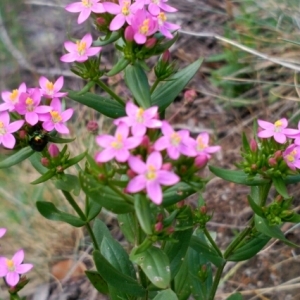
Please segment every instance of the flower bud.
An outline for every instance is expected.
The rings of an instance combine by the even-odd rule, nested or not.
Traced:
[[[172,170],[172,164],[170,163],[164,163],[161,168],[161,170],[170,171]]]
[[[134,31],[132,27],[133,26],[130,26],[126,27],[124,34],[125,40],[129,42],[132,42],[134,39]]]
[[[177,201],[176,205],[178,208],[182,208],[185,204],[185,200],[183,200],[178,202]]]
[[[207,209],[206,205],[202,205],[204,206],[201,206],[199,210],[201,214],[205,215],[206,213],[207,215]]]
[[[92,121],[92,120],[88,122],[87,127],[86,127],[89,132],[93,133],[97,133],[97,132],[99,128],[98,123],[96,121]]]
[[[126,173],[129,178],[131,179],[135,177],[136,175],[137,174],[133,171],[134,170],[128,169]]]
[[[162,62],[167,63],[170,61],[170,52],[171,51],[167,50],[162,54]]]
[[[62,173],[64,170],[65,169],[61,166],[57,166],[56,169],[57,173]]]
[[[145,46],[147,49],[151,49],[156,45],[157,41],[157,39],[153,37],[151,38],[150,38],[146,41]]]
[[[197,94],[195,90],[193,89],[189,90],[186,90],[184,93],[184,101],[185,101],[189,103],[193,102],[193,100],[195,100],[197,96]]]
[[[206,166],[206,165],[208,161],[209,160],[207,155],[203,153],[203,154],[198,155],[195,159],[194,164],[198,169],[200,169]]]
[[[54,144],[50,144],[49,148],[48,146],[48,151],[51,157],[54,158],[58,156],[60,151],[59,152],[59,148]]]
[[[268,159],[268,163],[271,167],[275,167],[277,164],[277,162],[275,158],[273,157],[272,157]]]
[[[281,158],[282,156],[282,151],[281,150],[277,150],[274,154],[274,159],[277,160]]]
[[[165,216],[161,213],[160,212],[157,216],[157,220],[158,222],[162,222],[164,217]]]
[[[49,159],[45,157],[42,157],[41,159],[41,163],[44,167],[48,167],[49,165]]]
[[[175,229],[174,231],[174,227],[169,227],[166,231],[166,233],[170,235],[174,233]]]
[[[148,136],[146,134],[145,137],[144,135],[141,143],[141,146],[147,149],[148,148],[150,144],[150,140]]]
[[[98,17],[97,19],[96,17],[96,21],[97,25],[98,25],[102,26],[107,24],[106,20],[102,17]]]
[[[252,138],[250,141],[250,148],[252,152],[257,152],[258,147],[257,144],[256,140]]]
[[[19,133],[20,140],[21,138],[22,140],[26,138],[27,134],[28,133],[24,130],[20,130]]]
[[[157,232],[161,232],[163,229],[163,223],[161,222],[157,222],[155,225],[155,231]]]

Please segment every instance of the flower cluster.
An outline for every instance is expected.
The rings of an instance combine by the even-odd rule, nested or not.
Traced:
[[[43,129],[47,132],[54,130],[62,134],[68,134],[69,130],[64,123],[70,119],[73,113],[73,109],[62,110],[62,106],[60,98],[65,97],[68,93],[60,92],[65,79],[61,76],[53,83],[43,76],[39,80],[39,87],[27,88],[26,84],[22,83],[19,88],[12,91],[3,91],[1,95],[4,103],[0,104],[0,144],[9,149],[15,148],[16,140],[13,134],[21,129],[24,124],[28,127],[32,127],[40,124]],[[10,113],[13,113],[17,120],[13,122],[10,122]],[[42,101],[44,97],[45,103],[48,102],[48,105],[44,105]]]
[[[20,275],[24,274],[31,270],[34,266],[31,264],[24,264],[22,263],[24,259],[24,251],[21,249],[15,253],[11,259],[5,258],[7,257],[1,257],[0,255],[0,277],[5,277],[6,282],[9,286],[14,287],[19,283],[20,279]],[[6,232],[6,228],[0,228],[0,238],[4,236]]]
[[[145,109],[138,107],[131,102],[127,102],[126,107],[126,112],[127,116],[116,119],[114,122],[117,128],[114,136],[108,135],[100,135],[96,138],[96,142],[104,149],[96,155],[96,161],[100,163],[105,163],[114,159],[117,162],[122,164],[126,163],[131,179],[127,186],[126,191],[130,193],[134,193],[146,190],[148,197],[156,204],[161,204],[163,199],[161,185],[166,186],[174,185],[180,181],[179,169],[184,163],[188,163],[193,168],[195,172],[206,165],[207,161],[211,158],[211,154],[220,150],[220,146],[209,146],[209,137],[206,132],[199,134],[196,139],[192,138],[188,130],[183,130],[175,131],[167,121],[161,121],[157,119],[158,107],[152,107]],[[177,174],[171,170],[176,166]],[[160,130],[161,136],[157,138],[160,133],[155,130]]]

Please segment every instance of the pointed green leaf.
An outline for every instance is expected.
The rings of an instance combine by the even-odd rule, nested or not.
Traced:
[[[113,32],[109,32],[109,34],[103,38],[99,38],[99,39],[93,42],[93,46],[104,46],[112,43],[118,40],[120,37],[121,36],[119,31],[115,31]]]
[[[160,112],[164,111],[174,100],[198,71],[204,59],[199,59],[188,66],[170,77],[167,82],[161,83],[154,91],[151,96],[151,106],[157,105]]]
[[[255,226],[258,231],[270,237],[281,240],[283,242],[288,245],[292,247],[297,247],[299,246],[291,242],[287,239],[286,238],[283,233],[280,229],[280,227],[276,225],[272,226],[269,225],[266,219],[259,217],[261,216],[255,215]]]
[[[76,141],[76,136],[75,138],[67,139],[55,136],[50,136],[50,134],[48,137],[48,141],[54,143],[69,143],[74,141],[75,139]]]
[[[264,213],[261,207],[258,205],[256,203],[249,194],[248,197],[247,196],[249,204],[254,212],[261,217],[264,217]]]
[[[151,52],[151,56],[155,55],[159,55],[166,51],[167,49],[171,49],[170,48],[177,40],[179,36],[179,35],[177,32],[174,37],[175,38],[173,38],[162,44],[157,44],[159,45],[155,47],[153,52]]]
[[[285,184],[283,179],[280,177],[274,177],[273,176],[272,181],[276,190],[279,194],[285,198],[289,198],[288,192],[287,191],[286,184]]]
[[[87,216],[87,221],[89,222],[99,215],[100,211],[101,213],[102,206],[97,203],[94,201],[89,201],[87,208],[86,214]]]
[[[78,217],[61,211],[57,209],[55,205],[53,203],[44,201],[37,201],[36,204],[37,208],[41,215],[45,217],[47,219],[55,221],[59,221],[67,223],[75,227],[81,227],[83,226],[87,223]]]
[[[42,154],[40,152],[36,152],[28,158],[34,168],[41,174],[42,174],[46,173],[49,169],[43,166],[41,163]]]
[[[113,76],[119,73],[125,69],[128,65],[130,62],[130,61],[123,57],[122,56],[109,72],[106,73],[106,74],[108,77]]]
[[[154,226],[152,225],[150,203],[149,199],[146,198],[146,196],[140,194],[136,194],[134,197],[134,205],[137,218],[142,229],[146,234],[151,235],[153,234],[153,228]]]
[[[119,224],[120,228],[126,239],[126,240],[132,244],[136,243],[135,242],[135,221],[132,213],[129,213],[125,214],[118,214],[117,217]]]
[[[97,270],[105,281],[110,285],[122,292],[138,296],[145,296],[145,289],[135,280],[131,277],[122,273],[112,266],[98,250],[95,250],[93,253],[94,260]]]
[[[243,296],[239,293],[235,293],[231,295],[225,300],[243,300]]]
[[[247,138],[244,132],[243,131],[242,138],[243,150],[248,153],[249,151],[250,153],[250,146]]]
[[[180,268],[174,279],[174,283],[175,287],[174,290],[179,300],[188,300],[191,293],[191,289],[189,280],[186,279],[190,276],[189,275],[188,264],[187,255],[186,255]]]
[[[145,108],[149,108],[151,105],[150,90],[147,76],[143,69],[142,68],[138,63],[133,64],[135,65],[128,65],[125,70],[125,80],[126,84],[130,90],[134,98],[140,107]]]
[[[72,192],[73,190],[74,195],[76,195],[78,196],[80,192],[80,185],[78,177],[74,175],[69,174],[65,174],[62,179],[59,179],[55,181],[55,187],[60,190],[65,190],[63,191]]]
[[[158,248],[152,246],[143,252],[138,254],[131,254],[130,257],[132,261],[139,265],[146,275],[149,280],[156,286],[162,289],[168,288],[170,281],[171,277],[170,271],[170,267],[168,258],[164,251]]]
[[[66,162],[67,167],[73,166],[74,165],[81,161],[86,155],[87,151],[84,152],[70,159]]]
[[[253,178],[249,179],[248,175],[242,171],[236,171],[224,169],[212,166],[209,166],[210,171],[217,176],[227,181],[245,185],[249,186],[262,185],[263,185],[270,182],[269,180],[261,178],[257,176]]]
[[[287,217],[283,217],[282,220],[286,222],[296,223],[300,223],[300,214],[294,213],[292,215]]]
[[[28,146],[28,147],[23,148],[20,150],[14,153],[5,159],[0,162],[0,169],[7,168],[8,168],[21,162],[33,155],[35,151],[31,149],[32,148]]]
[[[49,170],[40,177],[37,179],[31,182],[31,184],[35,185],[46,181],[50,179],[56,175],[56,170],[51,169]]]
[[[68,97],[73,100],[80,103],[85,105],[91,108],[108,117],[115,119],[126,115],[124,105],[123,107],[120,103],[113,99],[102,97],[102,96],[91,93],[88,92],[83,95],[79,95],[76,92],[68,90]]]
[[[99,273],[95,271],[87,270],[85,273],[91,283],[97,290],[98,291],[103,294],[108,294],[108,286],[104,279],[103,279]]]
[[[169,289],[162,291],[158,292],[158,294],[152,299],[155,300],[178,300],[177,296],[176,295],[171,289]]]
[[[285,184],[287,185],[292,184],[294,184],[300,182],[300,175],[290,175],[292,176],[287,176],[287,177],[283,179]]]

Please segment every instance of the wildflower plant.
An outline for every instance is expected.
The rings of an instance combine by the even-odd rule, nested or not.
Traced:
[[[95,0],[84,0],[66,5],[67,12],[78,13],[78,25],[91,18],[99,35],[95,40],[89,32],[76,42],[67,41],[63,44],[67,53],[61,56],[61,62],[71,63],[71,70],[87,82],[81,92],[63,89],[64,80],[62,76],[52,81],[41,75],[38,86],[28,88],[24,82],[14,91],[3,91],[1,95],[4,103],[0,104],[0,143],[6,148],[15,150],[7,158],[0,162],[0,168],[8,168],[28,158],[40,176],[31,184],[40,184],[50,179],[61,192],[76,213],[72,214],[60,210],[53,203],[40,200],[36,204],[38,210],[46,219],[65,222],[75,227],[85,227],[93,244],[93,255],[96,271],[86,270],[86,275],[99,292],[109,295],[110,299],[152,299],[185,300],[192,296],[196,299],[214,300],[223,270],[227,262],[247,260],[255,255],[273,238],[278,239],[291,246],[296,246],[286,238],[280,228],[283,222],[300,222],[300,217],[293,209],[293,198],[288,194],[286,185],[299,181],[300,157],[300,129],[288,128],[288,121],[284,118],[272,123],[262,120],[257,121],[253,137],[249,140],[244,134],[241,152],[242,158],[235,171],[209,166],[211,172],[226,180],[252,187],[248,199],[253,215],[247,226],[233,240],[226,249],[220,249],[207,228],[211,215],[207,210],[202,194],[208,179],[203,171],[215,153],[221,151],[221,147],[211,142],[208,132],[202,132],[195,136],[187,130],[175,130],[165,117],[166,110],[185,87],[201,66],[201,58],[180,71],[171,59],[170,48],[177,40],[179,25],[167,23],[167,14],[178,11],[163,0],[122,0],[111,2]],[[68,145],[74,139],[61,136],[71,133],[66,123],[72,118],[74,110],[70,107],[73,100],[113,119],[114,133],[96,135],[95,142],[99,151],[95,153],[84,152],[76,156],[69,152]],[[24,255],[21,249],[10,259],[0,257],[0,277],[4,277],[8,285],[15,287],[14,294],[24,285],[19,276],[31,269],[32,265],[22,263]],[[103,208],[115,214],[127,242],[126,249],[113,237],[105,223],[98,216]],[[102,78],[123,73],[125,83],[131,94],[130,99],[124,99],[108,86]],[[101,49],[109,44],[115,46],[119,59],[110,70],[101,61]],[[153,69],[156,77],[153,83],[149,81],[147,73],[150,69],[147,59],[159,56]],[[271,186],[275,187],[277,195],[271,201],[267,200]],[[90,90],[96,85],[108,95],[104,97]],[[85,196],[85,207],[81,207],[77,198],[80,194]],[[192,206],[187,198],[193,195],[198,201]],[[195,94],[190,92],[186,97],[187,101],[193,101]],[[234,293],[229,299],[241,299],[240,294]],[[7,232],[4,228],[0,228],[0,238]],[[64,144],[61,150],[56,144]]]

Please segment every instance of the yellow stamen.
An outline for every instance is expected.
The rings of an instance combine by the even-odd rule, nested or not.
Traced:
[[[54,88],[54,84],[52,82],[48,81],[47,81],[46,85],[46,89],[50,92],[52,92]]]
[[[207,146],[203,141],[201,137],[200,136],[197,140],[197,150],[200,151],[205,149],[206,147],[207,149]]]
[[[159,19],[160,24],[162,24],[167,21],[167,18],[164,12],[160,12],[158,16],[158,21]]]
[[[2,135],[6,134],[6,130],[3,122],[1,120],[0,123],[0,135]]]
[[[179,134],[175,132],[171,134],[171,144],[174,146],[178,146],[181,140],[181,138]]]
[[[85,7],[90,8],[92,5],[93,4],[89,1],[91,0],[82,0],[82,5]]]
[[[55,111],[51,111],[50,113],[52,118],[52,121],[55,123],[57,123],[61,121],[62,119],[61,114],[60,116],[59,112]]]
[[[282,122],[283,121],[279,120],[274,123],[275,127],[278,127],[282,126]]]
[[[294,155],[289,154],[289,155],[286,156],[286,159],[290,162],[294,162],[295,160],[295,159]]]
[[[152,165],[149,165],[148,167],[148,171],[146,175],[146,176],[148,180],[152,180],[156,178],[157,176],[156,172],[156,168]]]
[[[144,35],[146,35],[148,33],[149,29],[149,24],[150,20],[149,19],[145,19],[143,22],[143,23],[140,27],[139,32]]]
[[[19,93],[20,92],[16,89],[14,90],[13,90],[9,97],[11,101],[11,102],[16,103],[18,99],[17,100]]]
[[[15,270],[15,266],[13,261],[8,259],[6,261],[7,269],[8,267],[9,271],[14,271]]]
[[[143,108],[139,108],[136,115],[136,121],[139,123],[143,123],[144,119],[143,114],[144,116],[144,110]]]
[[[77,46],[77,50],[79,54],[80,55],[84,55],[86,50],[86,42],[80,41],[78,41],[76,42]]]
[[[117,134],[116,136],[116,140],[111,143],[111,145],[114,149],[118,149],[117,150],[122,148],[123,146],[123,141],[122,141],[123,139],[121,134]]]
[[[126,16],[127,16],[130,14],[129,5],[130,7],[130,2],[128,1],[124,1],[122,9],[122,14]]]

